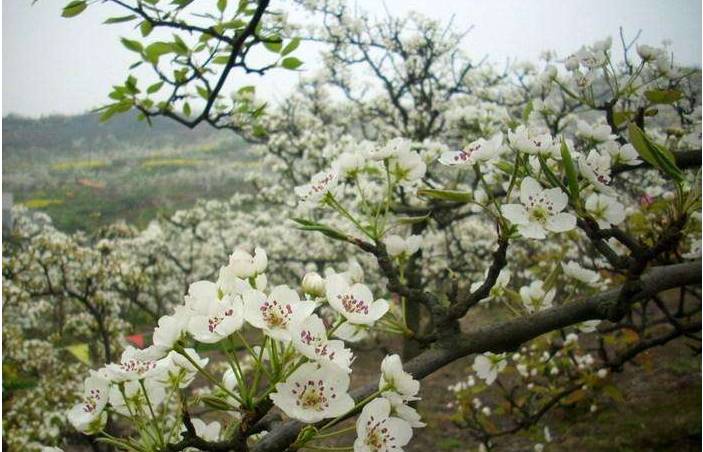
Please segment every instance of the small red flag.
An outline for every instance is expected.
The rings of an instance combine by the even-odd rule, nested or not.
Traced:
[[[144,348],[145,344],[144,334],[135,334],[137,335],[126,336],[125,339],[133,345],[141,349]]]

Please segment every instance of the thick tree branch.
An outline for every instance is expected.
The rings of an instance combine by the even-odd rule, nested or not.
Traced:
[[[438,343],[404,365],[405,369],[416,378],[421,379],[457,359],[471,354],[489,351],[494,352],[502,352],[514,350],[523,343],[548,332],[586,321],[606,318],[609,305],[620,296],[621,288],[616,288],[588,298],[582,299],[520,318],[496,323],[459,336],[445,343]],[[701,283],[701,261],[652,268],[642,277],[639,291],[631,295],[628,303],[633,303],[652,296],[664,290]],[[263,438],[252,450],[259,452],[271,452],[284,450],[293,443],[304,424],[297,421],[289,421],[276,428]],[[373,382],[352,392],[352,396],[357,400],[368,396],[378,389],[378,384]]]

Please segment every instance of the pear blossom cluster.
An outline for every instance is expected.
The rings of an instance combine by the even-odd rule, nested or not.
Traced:
[[[393,41],[366,16],[352,17],[346,9],[320,33],[338,38],[325,57],[326,72],[302,79],[299,90],[261,120],[268,133],[264,143],[251,149],[261,162],[248,176],[257,196],[237,195],[226,201],[210,200],[151,223],[143,232],[121,223],[93,236],[60,233],[47,217],[16,208],[15,221],[22,249],[4,254],[5,360],[40,376],[36,387],[14,397],[5,426],[13,448],[32,451],[40,443],[58,445],[76,429],[98,434],[109,418],[134,418],[140,447],[147,448],[181,440],[176,393],[187,389],[197,396],[188,401],[222,409],[239,420],[259,397],[268,398],[285,416],[307,423],[333,423],[355,407],[362,409],[355,426],[354,450],[401,450],[424,424],[415,408],[419,387],[395,354],[383,359],[377,395],[360,407],[350,396],[354,362],[353,345],[384,332],[408,334],[402,297],[386,296],[384,277],[361,269],[376,268],[375,260],[352,246],[357,239],[382,247],[405,282],[404,268],[413,264],[427,289],[439,293],[454,284],[475,293],[489,277],[487,259],[495,250],[496,233],[510,240],[507,263],[480,304],[498,316],[530,316],[614,285],[617,280],[603,256],[579,253],[590,245],[578,221],[594,222],[602,231],[617,227],[634,234],[649,235],[677,195],[670,182],[655,169],[619,173],[646,163],[625,132],[636,111],[645,111],[646,132],[657,143],[673,150],[700,149],[701,108],[684,103],[656,104],[648,98],[665,95],[668,89],[690,97],[692,88],[679,84],[686,72],[674,64],[669,49],[638,44],[630,58],[633,72],[614,64],[611,39],[585,46],[563,60],[547,51],[544,66],[531,62],[514,66],[524,87],[484,64],[457,78],[452,65],[461,59],[458,37],[433,21],[414,16],[397,23],[415,30]],[[543,394],[579,383],[589,395],[577,403],[595,404],[593,394],[609,383],[609,371],[581,347],[581,334],[600,334],[595,323],[585,323],[526,345],[517,353],[479,353],[466,375],[449,391],[457,395],[454,405],[467,424],[484,428],[503,415],[492,394],[507,374],[519,376],[519,388],[539,402]],[[408,87],[398,102],[371,80],[348,69],[359,58],[358,35],[388,49],[395,64],[381,69],[391,85]],[[192,418],[196,434],[208,442],[227,439],[226,418]],[[152,344],[144,349],[126,344],[125,335],[142,331],[126,320],[135,313],[153,320]],[[700,259],[700,233],[690,229],[682,249],[685,259]],[[96,372],[75,357],[65,343],[84,345],[89,363],[109,362]],[[665,127],[649,119],[674,106],[681,117]],[[325,231],[327,236],[294,229],[288,218],[304,218],[308,229]],[[612,125],[598,108],[608,99],[615,99]],[[161,439],[149,421],[153,412],[164,418]],[[629,250],[613,238],[603,242],[618,256]],[[568,182],[567,159],[574,163],[576,193]],[[534,441],[543,447],[552,437],[541,427]],[[330,94],[342,88],[349,98],[365,102],[346,102]],[[423,84],[428,82],[437,95],[425,100]],[[89,309],[77,295],[89,288]],[[461,204],[455,217],[441,210]],[[55,320],[58,305],[65,308],[65,319]],[[285,285],[303,274],[300,287]],[[196,375],[208,386],[193,389]],[[312,10],[324,5],[309,1]]]

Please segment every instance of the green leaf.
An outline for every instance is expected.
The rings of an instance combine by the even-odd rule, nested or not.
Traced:
[[[85,0],[76,0],[72,1],[65,6],[62,11],[62,17],[68,18],[77,16],[81,13],[87,8],[87,4]]]
[[[635,113],[630,111],[617,111],[613,113],[613,121],[616,127],[618,127],[622,125],[626,122],[630,120],[634,117]]]
[[[187,102],[185,102],[183,106],[183,112],[185,116],[190,117],[191,115],[191,108],[189,103]]]
[[[221,55],[223,56],[218,56],[216,57],[212,60],[213,64],[222,65],[226,65],[229,61],[229,56],[227,55]]]
[[[624,402],[624,398],[621,392],[618,388],[613,385],[607,385],[603,387],[603,391],[612,399],[617,402]]]
[[[285,56],[291,53],[299,47],[301,40],[301,39],[297,37],[293,39],[283,48],[280,55]]]
[[[161,81],[150,85],[147,89],[147,94],[152,94],[157,92],[160,90],[164,83],[165,82]]]
[[[682,171],[676,165],[674,156],[669,150],[653,141],[635,124],[631,123],[628,130],[631,143],[643,160],[678,182],[682,182],[684,178]]]
[[[81,362],[89,366],[91,365],[89,351],[89,347],[87,343],[80,343],[82,344],[77,344],[65,347],[67,351],[68,351]]]
[[[656,89],[650,90],[644,92],[645,97],[651,102],[655,104],[670,104],[675,102],[682,97],[682,92],[678,90],[672,89]]]
[[[143,48],[142,44],[139,42],[134,40],[130,40],[126,38],[122,38],[120,39],[122,43],[127,49],[135,52],[140,53],[142,52]]]
[[[281,65],[283,67],[290,70],[294,70],[301,66],[303,63],[302,61],[295,57],[287,57],[282,60]]]
[[[278,53],[281,51],[282,47],[282,41],[278,40],[280,41],[272,42],[265,42],[263,43],[265,48],[274,53]],[[271,39],[281,39],[276,37],[271,37],[273,38],[268,38]]]
[[[554,187],[558,187],[565,191],[566,191],[566,188],[557,177],[548,165],[545,160],[543,156],[539,155],[538,158],[541,168],[548,180]]]
[[[209,98],[209,94],[207,89],[204,87],[200,86],[196,86],[196,89],[198,93],[203,99],[207,99]]]
[[[174,40],[173,47],[174,51],[180,55],[186,55],[189,53],[189,49],[185,42],[178,35],[174,34],[173,35]]]
[[[430,216],[429,214],[425,214],[427,215],[419,216],[406,216],[397,218],[397,222],[400,224],[413,224],[422,223],[428,220]]]
[[[565,140],[562,137],[562,141],[560,151],[569,189],[569,193],[574,201],[579,199],[579,186],[577,176],[577,172],[569,150]]]
[[[218,0],[217,3],[217,7],[220,12],[224,12],[227,6],[227,0]]]
[[[153,25],[148,21],[143,21],[140,25],[140,30],[142,37],[146,37],[151,33],[153,29]]]
[[[153,43],[149,45],[144,50],[145,59],[153,64],[158,64],[158,61],[161,56],[166,54],[175,52],[174,46],[172,43],[159,41]]]
[[[419,196],[456,202],[462,203],[466,203],[471,202],[473,198],[472,194],[468,192],[451,190],[427,189],[421,189],[417,191],[417,195]]]
[[[102,23],[106,24],[111,24],[127,22],[135,19],[138,17],[135,15],[126,15],[128,16],[114,17],[108,18],[107,20]]]

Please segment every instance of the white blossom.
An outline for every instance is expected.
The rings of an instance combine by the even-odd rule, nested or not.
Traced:
[[[624,206],[614,198],[609,196],[597,193],[592,193],[586,200],[584,204],[586,210],[591,214],[598,224],[600,228],[606,229],[611,227],[611,225],[617,225],[623,222],[625,218],[625,213]]]
[[[327,418],[334,418],[347,412],[354,407],[354,402],[347,392],[349,385],[349,375],[335,366],[320,366],[316,363],[306,363],[301,366],[287,378],[285,382],[276,384],[275,391],[270,397],[274,404],[290,417],[306,423],[315,423]]]
[[[404,371],[399,355],[393,354],[385,357],[381,364],[381,376],[379,382],[379,389],[385,394],[390,392],[397,394],[405,401],[418,400],[417,394],[420,388],[420,383],[416,380],[408,373]]]
[[[408,422],[398,417],[391,417],[391,403],[384,398],[377,398],[367,404],[363,409],[357,420],[356,427],[357,437],[354,443],[354,452],[403,452],[402,447],[408,443],[412,436],[412,428]]]
[[[485,381],[485,383],[489,385],[493,383],[499,374],[504,370],[507,365],[506,354],[494,354],[490,352],[487,352],[482,354],[477,355],[474,360],[473,366],[472,366],[478,377]]]
[[[518,225],[518,230],[525,238],[545,239],[547,231],[556,232],[564,232],[576,228],[576,217],[571,214],[562,212],[567,205],[568,197],[560,188],[543,189],[537,181],[530,177],[525,177],[521,183],[520,194],[520,200],[522,204],[509,204],[501,206],[502,215],[512,223]]]
[[[350,323],[361,324],[372,324],[382,317],[389,310],[389,305],[387,301],[381,299],[374,301],[373,296],[368,287],[362,284],[358,283],[350,285],[342,275],[335,274],[328,277],[326,283],[326,293],[327,299],[330,305],[347,319]]]
[[[338,340],[329,340],[327,331],[322,320],[315,313],[306,318],[301,322],[294,324],[291,329],[291,333],[292,343],[298,352],[310,359],[323,363],[331,363],[347,373],[351,372],[350,366],[352,361],[353,355],[351,351],[345,347],[344,341]]]
[[[600,278],[600,276],[597,272],[584,268],[575,261],[570,261],[565,264],[562,261],[561,265],[565,275],[585,283],[589,284],[593,284],[597,282]]]
[[[523,286],[519,292],[525,308],[529,313],[533,313],[539,311],[552,307],[553,300],[556,294],[556,290],[553,288],[547,292],[544,291],[543,285],[543,281],[539,280],[535,280],[528,286]]]
[[[311,301],[301,301],[296,291],[282,285],[273,288],[267,297],[263,292],[256,290],[250,290],[244,294],[244,316],[247,322],[253,326],[263,330],[265,334],[275,339],[286,341],[290,340],[290,327],[296,322],[302,320],[311,314],[315,308],[315,303]]]
[[[491,160],[499,156],[503,138],[502,132],[495,135],[488,140],[481,138],[469,144],[463,149],[459,151],[451,151],[443,152],[439,160],[440,163],[449,166],[464,166],[469,167],[478,162],[483,162]]]

